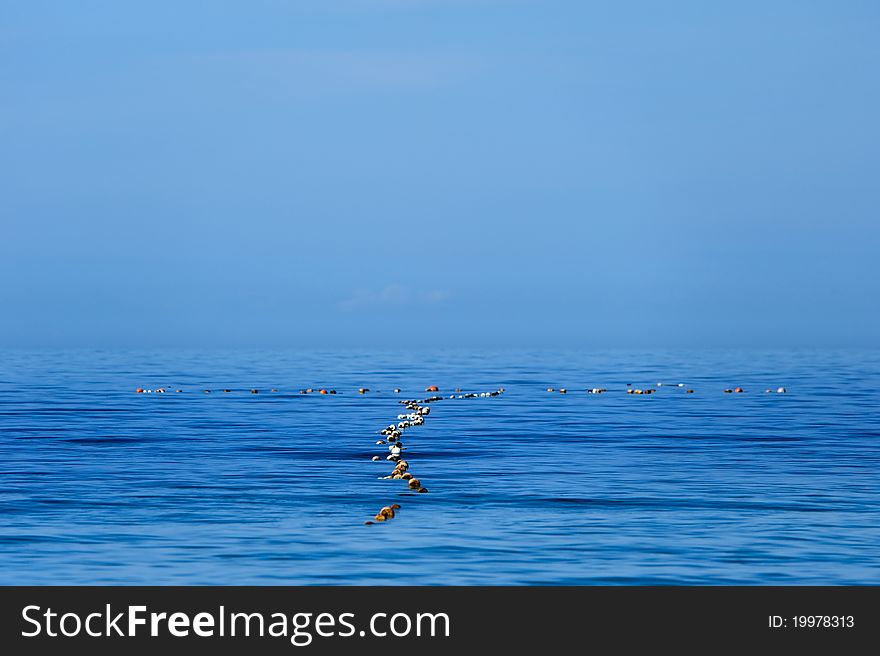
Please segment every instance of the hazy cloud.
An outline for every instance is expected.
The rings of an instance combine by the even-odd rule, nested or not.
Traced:
[[[375,309],[381,309],[436,306],[445,302],[451,296],[447,290],[434,289],[424,290],[415,290],[397,283],[392,283],[379,290],[357,290],[349,297],[339,302],[336,307],[343,312],[350,312]]]
[[[249,77],[290,93],[300,95],[344,91],[416,89],[446,83],[471,74],[479,68],[473,58],[453,53],[393,52],[324,50],[266,49],[215,54],[208,57],[211,62],[221,65],[227,74]]]

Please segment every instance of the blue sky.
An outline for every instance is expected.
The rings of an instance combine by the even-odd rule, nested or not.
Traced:
[[[676,347],[877,346],[880,333],[880,222],[880,121],[880,6],[873,2],[618,2],[499,0],[78,1],[0,0],[0,346],[453,346]]]

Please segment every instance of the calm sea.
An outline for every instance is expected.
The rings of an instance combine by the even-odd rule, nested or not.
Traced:
[[[395,353],[0,351],[0,584],[880,584],[880,355],[876,352],[599,352]],[[500,397],[444,400],[433,404],[427,422],[403,433],[411,470],[431,492],[414,495],[400,481],[380,480],[390,469],[375,433],[402,413],[399,398],[420,398],[432,383],[447,395],[455,388],[477,392],[505,387]],[[363,525],[382,506],[395,502],[402,506],[397,518],[384,524]],[[626,395],[626,383],[658,390],[650,396]],[[184,393],[136,394],[135,389],[161,386]],[[337,389],[338,395],[298,394],[305,387]],[[566,395],[546,392],[548,386],[568,388]],[[606,387],[606,394],[585,394],[591,387]],[[721,392],[741,385],[742,395]],[[764,393],[783,385],[787,394]]]

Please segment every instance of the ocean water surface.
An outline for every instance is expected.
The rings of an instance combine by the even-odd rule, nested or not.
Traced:
[[[698,352],[245,352],[1,351],[0,367],[0,584],[880,584],[880,354],[872,351]],[[498,398],[447,399],[433,404],[426,423],[403,433],[411,470],[430,491],[415,495],[401,481],[379,480],[391,470],[376,432],[398,417],[401,398],[424,398],[427,384],[471,393],[506,388]],[[397,518],[383,524],[363,525],[380,507],[395,502],[402,506]],[[306,387],[336,389],[337,395],[299,394]],[[652,395],[626,395],[627,385],[658,390]],[[136,394],[134,389],[162,387],[182,393]],[[605,394],[585,394],[592,387],[608,388]],[[743,394],[726,394],[721,390],[739,386]],[[764,393],[783,385],[787,394]],[[545,390],[566,387],[567,395]]]

